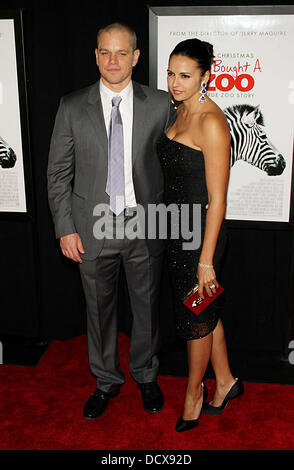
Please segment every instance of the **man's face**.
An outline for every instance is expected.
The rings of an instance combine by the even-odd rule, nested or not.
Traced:
[[[114,91],[118,92],[125,88],[131,79],[133,67],[137,64],[140,52],[137,48],[134,52],[131,43],[131,37],[128,31],[122,30],[123,31],[114,30],[109,32],[102,32],[99,37],[99,41],[97,49],[95,50],[96,58],[96,62],[100,72],[102,81],[107,87]]]

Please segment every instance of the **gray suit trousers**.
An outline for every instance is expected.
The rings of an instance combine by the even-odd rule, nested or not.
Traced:
[[[156,380],[159,365],[157,355],[159,346],[158,309],[159,288],[161,275],[162,255],[152,256],[148,252],[146,240],[137,238],[132,240],[125,237],[121,239],[111,239],[107,238],[112,217],[106,225],[107,226],[103,248],[95,260],[84,260],[80,265],[80,271],[87,304],[87,316],[88,350],[90,370],[97,380],[97,388],[106,392],[110,391],[113,386],[122,385],[126,379],[120,367],[117,340],[117,306],[120,268],[122,263],[125,271],[133,318],[130,346],[129,362],[130,372],[133,378],[140,383],[150,382]],[[113,219],[121,232],[129,219],[121,215]]]

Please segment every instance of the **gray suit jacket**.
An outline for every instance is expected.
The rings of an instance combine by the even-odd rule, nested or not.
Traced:
[[[81,257],[85,259],[94,259],[102,249],[103,240],[97,240],[92,233],[95,220],[93,212],[95,206],[102,203],[109,204],[109,197],[105,191],[107,178],[108,162],[108,141],[103,114],[98,81],[94,85],[65,96],[61,100],[57,114],[51,141],[48,166],[48,189],[49,203],[53,218],[57,238],[72,233],[77,232],[80,236],[86,253]],[[133,137],[132,146],[133,180],[135,194],[137,203],[145,207],[149,204],[161,202],[163,191],[163,177],[159,161],[156,154],[156,143],[159,137],[168,127],[175,118],[175,113],[168,93],[149,88],[133,81]],[[148,244],[150,251],[155,255],[161,248],[160,240],[149,240]]]

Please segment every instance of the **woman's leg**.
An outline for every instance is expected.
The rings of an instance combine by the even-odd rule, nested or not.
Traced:
[[[212,403],[213,406],[220,406],[223,400],[235,381],[230,369],[224,330],[221,320],[219,320],[217,325],[212,334],[212,343],[211,356],[210,358],[212,366],[213,367],[216,379],[216,387],[214,397]]]
[[[183,418],[185,420],[193,420],[199,417],[202,405],[202,392],[203,390],[201,384],[210,358],[212,346],[212,333],[211,333],[203,338],[187,341],[187,348],[189,372],[188,382],[185,399]]]

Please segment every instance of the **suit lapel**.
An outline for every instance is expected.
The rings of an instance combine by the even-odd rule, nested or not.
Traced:
[[[133,165],[141,147],[142,147],[143,136],[145,127],[146,111],[146,105],[145,101],[146,99],[146,95],[143,90],[141,86],[137,83],[133,81],[133,118],[132,141],[132,163]]]
[[[99,141],[100,147],[101,145],[103,149],[103,153],[107,159],[108,146],[108,139],[103,112],[102,104],[99,89],[99,80],[91,89],[89,93],[87,110],[88,114],[97,134],[97,138]]]
[[[133,118],[132,141],[132,163],[133,165],[142,145],[142,140],[144,133],[146,114],[146,95],[139,83],[133,82]],[[99,145],[102,146],[107,164],[108,146],[108,138],[104,118],[102,104],[99,89],[99,80],[90,90],[88,98],[87,112],[94,127],[99,141]]]

